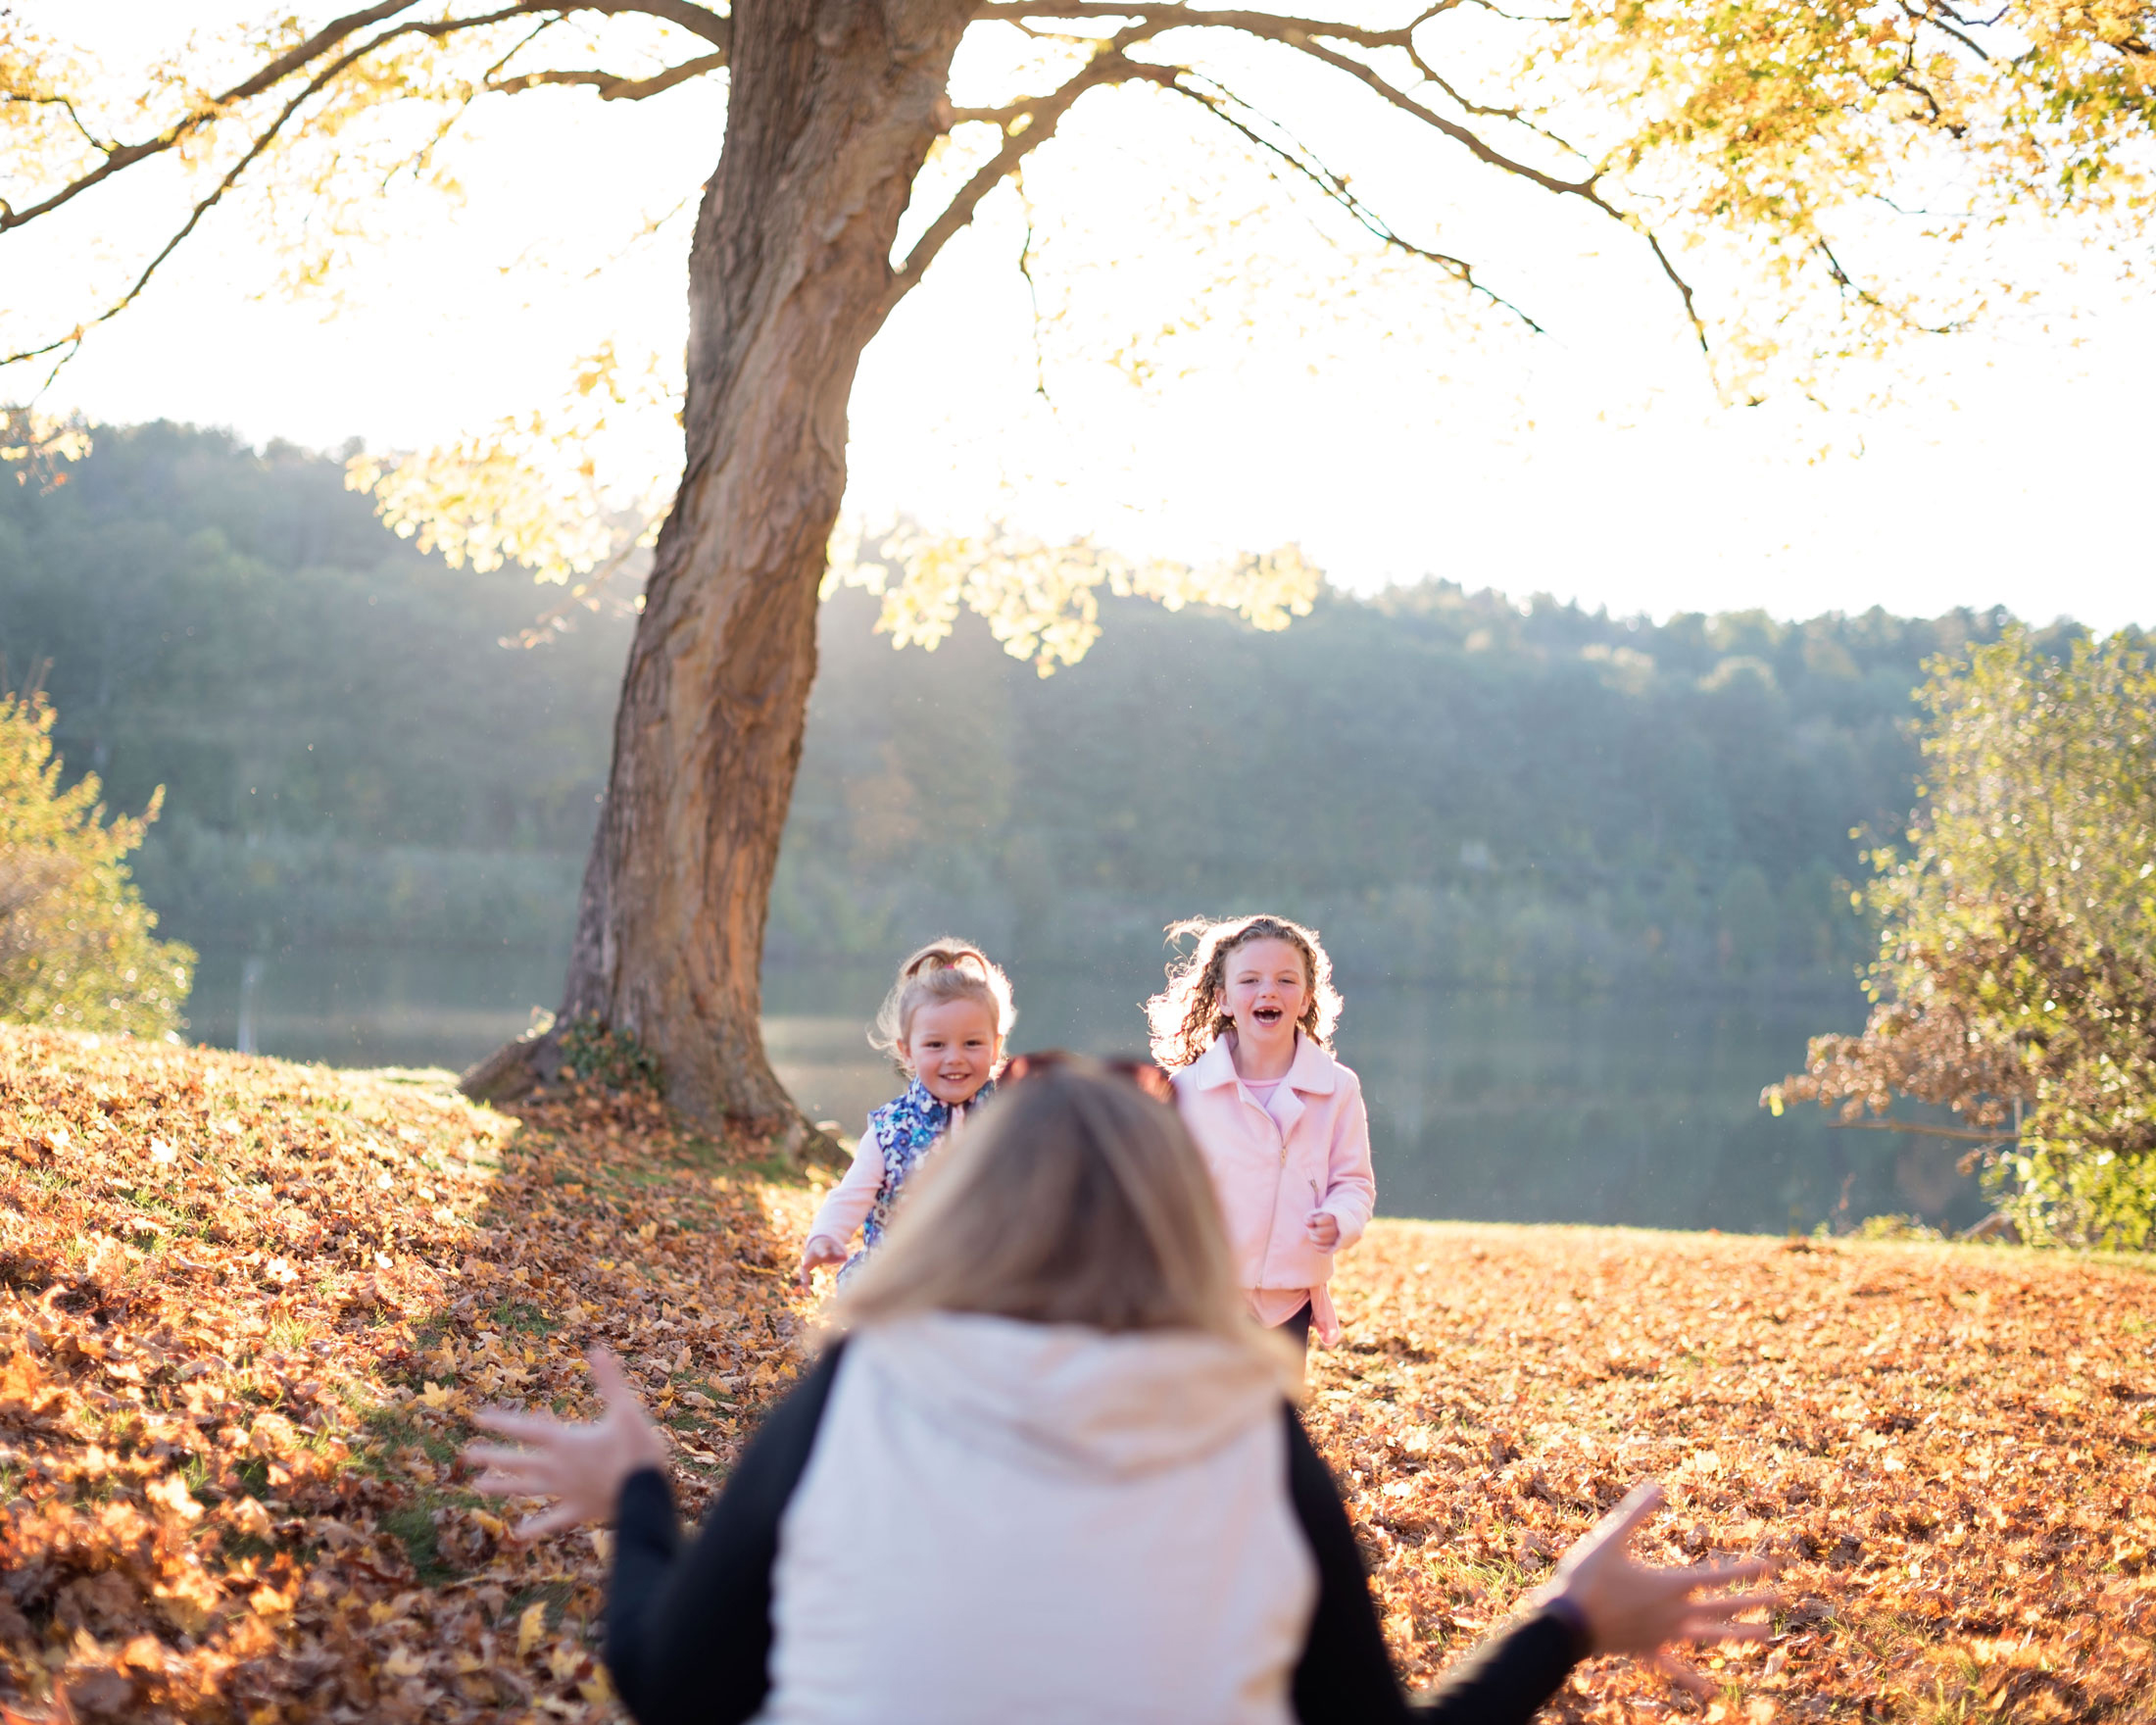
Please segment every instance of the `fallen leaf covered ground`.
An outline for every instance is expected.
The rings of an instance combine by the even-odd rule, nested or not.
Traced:
[[[596,1721],[619,1716],[594,1656],[606,1540],[589,1532],[523,1548],[466,1487],[454,1454],[485,1401],[589,1407],[583,1350],[602,1341],[627,1358],[675,1435],[680,1494],[700,1509],[760,1411],[798,1371],[814,1313],[788,1275],[817,1186],[679,1128],[649,1099],[569,1091],[504,1114],[466,1104],[434,1076],[350,1073],[232,1055],[0,1027],[0,1707],[19,1719]],[[1625,1660],[1585,1665],[1550,1709],[1561,1719],[2150,1719],[2156,1281],[2137,1267],[1990,1249],[1771,1241],[1601,1230],[1383,1223],[1342,1264],[1346,1346],[1314,1357],[1309,1417],[1350,1499],[1402,1669],[1428,1678],[1498,1621],[1568,1541],[1640,1476],[1667,1480],[1672,1501],[1645,1543],[1663,1560],[1759,1551],[1787,1561],[1771,1644],[1701,1661],[1713,1693],[1696,1697]]]
[[[1629,1660],[1591,1661],[1548,1710],[1554,1718],[1602,1720],[1699,1710],[1717,1719],[2137,1720],[2156,1717],[2151,1633],[2156,1633],[2156,1279],[2138,1264],[2090,1262],[2010,1249],[1660,1234],[1634,1230],[1395,1223],[1375,1229],[1343,1268],[1346,1344],[1313,1367],[1315,1427],[1351,1499],[1397,1659],[1427,1677],[1479,1637],[1594,1517],[1642,1477],[1666,1481],[1670,1502],[1641,1544],[1661,1562],[1759,1553],[1783,1560],[1773,1642],[1699,1659],[1714,1693],[1695,1700]]]

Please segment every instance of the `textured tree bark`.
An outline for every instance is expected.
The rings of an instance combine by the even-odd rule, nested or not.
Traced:
[[[611,779],[587,870],[559,1026],[583,1016],[633,1034],[658,1056],[668,1101],[710,1126],[784,1138],[794,1155],[829,1152],[771,1071],[761,1043],[760,967],[770,887],[797,769],[814,666],[817,596],[846,477],[847,405],[860,354],[888,312],[895,234],[938,123],[951,60],[974,0],[735,0],[726,137],[693,237],[683,483],[659,542],[617,711]],[[560,1066],[552,1036],[509,1048],[466,1076],[467,1092],[504,1098]]]

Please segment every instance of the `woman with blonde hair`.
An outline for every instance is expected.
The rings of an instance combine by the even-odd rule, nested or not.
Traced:
[[[1202,1162],[1171,1109],[1090,1061],[1034,1060],[920,1180],[883,1249],[839,1299],[846,1333],[762,1423],[692,1546],[681,1549],[661,1441],[611,1355],[593,1356],[608,1412],[593,1426],[500,1412],[481,1421],[527,1447],[473,1446],[481,1491],[560,1500],[524,1525],[530,1535],[612,1517],[616,1525],[605,1652],[621,1700],[641,1722],[1095,1722],[1524,1721],[1587,1652],[1651,1651],[1669,1639],[1759,1637],[1765,1626],[1733,1621],[1766,1596],[1697,1600],[1698,1589],[1759,1574],[1756,1562],[1654,1571],[1628,1562],[1624,1540],[1658,1499],[1638,1491],[1566,1557],[1540,1607],[1469,1660],[1426,1707],[1410,1710],[1391,1669],[1343,1502],[1289,1401],[1295,1355],[1249,1319]]]

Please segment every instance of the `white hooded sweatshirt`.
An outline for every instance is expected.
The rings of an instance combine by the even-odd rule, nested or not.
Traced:
[[[1290,1502],[1281,1381],[1259,1356],[1221,1339],[1186,1332],[1122,1335],[967,1314],[937,1313],[867,1327],[847,1344],[807,1467],[780,1522],[772,1600],[771,1690],[760,1718],[773,1725],[1088,1725],[1157,1720],[1182,1725],[1283,1725],[1292,1718],[1288,1688],[1315,1607],[1318,1572]]]

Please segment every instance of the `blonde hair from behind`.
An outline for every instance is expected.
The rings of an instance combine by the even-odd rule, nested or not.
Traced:
[[[1046,1324],[1077,1324],[1112,1333],[1195,1329],[1250,1346],[1295,1381],[1293,1355],[1248,1316],[1219,1216],[1209,1174],[1174,1109],[1087,1061],[1074,1060],[1014,1083],[948,1143],[912,1185],[886,1243],[833,1307],[841,1322],[857,1325],[937,1310],[988,1314]]]
[[[899,1049],[908,1041],[913,1015],[922,1006],[971,998],[983,1006],[994,1022],[999,1040],[1006,1039],[1017,1014],[1008,977],[974,945],[947,937],[919,948],[901,964],[896,981],[881,1006],[868,1036],[871,1046],[899,1060]]]
[[[1146,1002],[1152,1058],[1171,1071],[1194,1063],[1233,1021],[1225,1010],[1227,966],[1235,951],[1255,940],[1276,939],[1295,947],[1302,956],[1310,997],[1298,1021],[1304,1033],[1328,1051],[1345,1004],[1332,982],[1332,965],[1316,931],[1282,917],[1260,914],[1216,920],[1197,916],[1168,925],[1165,938],[1172,945],[1189,938],[1195,943],[1189,955],[1170,963],[1165,988]]]

